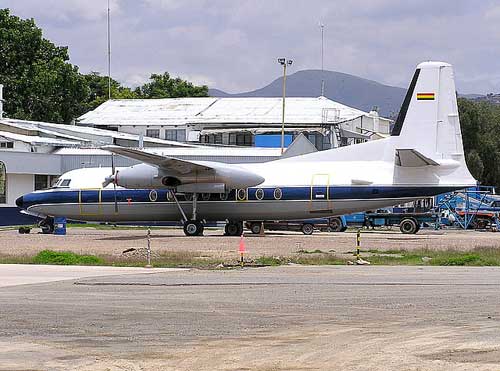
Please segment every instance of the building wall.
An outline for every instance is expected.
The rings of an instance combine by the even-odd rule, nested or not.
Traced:
[[[24,174],[8,173],[6,178],[7,180],[7,204],[0,204],[0,207],[10,207],[15,206],[15,200],[19,197],[25,194],[33,191],[34,187],[34,174]]]

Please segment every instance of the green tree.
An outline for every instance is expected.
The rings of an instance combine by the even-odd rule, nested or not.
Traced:
[[[67,62],[69,58],[67,48],[57,46],[42,37],[42,31],[35,24],[33,19],[23,20],[18,17],[11,15],[8,9],[0,9],[0,82],[5,85],[4,96],[5,101],[4,109],[9,116],[15,118],[55,122],[68,123],[82,112],[84,103],[89,93],[84,77],[78,72],[78,68]]]
[[[85,103],[85,112],[95,109],[98,106],[108,100],[109,95],[108,90],[108,76],[102,76],[97,72],[92,72],[84,76],[87,85],[89,89],[89,95]],[[112,99],[133,99],[138,98],[137,93],[128,87],[123,87],[120,83],[113,79],[111,79],[111,95]]]
[[[475,178],[485,185],[492,185],[500,188],[500,106],[487,102],[481,101],[472,101],[462,98],[458,100],[460,120],[465,153],[468,166]]]
[[[180,78],[171,78],[168,72],[164,72],[163,74],[152,74],[150,78],[150,82],[146,83],[142,86],[135,89],[136,94],[141,98],[167,98],[190,97],[208,97],[208,88],[206,85],[196,86],[190,82],[183,80]]]

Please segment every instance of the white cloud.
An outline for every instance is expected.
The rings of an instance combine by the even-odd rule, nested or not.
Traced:
[[[298,0],[217,0],[112,0],[112,76],[133,85],[142,84],[152,72],[168,71],[173,75],[195,79],[200,83],[235,92],[259,88],[281,74],[275,59],[283,55],[295,60],[290,72],[320,66],[320,33],[317,21],[321,19],[325,25],[325,68],[359,75],[363,77],[406,87],[416,64],[425,59],[441,59],[455,64],[458,87],[466,92],[490,92],[493,88],[500,92],[500,83],[496,78],[500,39],[498,24],[500,9],[494,2],[472,2],[465,0],[421,0],[417,2],[403,2],[395,0],[310,0],[306,2]],[[68,45],[72,62],[80,66],[82,71],[87,72],[91,70],[106,71],[106,0],[44,0],[44,7],[39,6],[41,0],[2,0],[14,13],[26,18],[34,17],[46,36],[60,45]]]

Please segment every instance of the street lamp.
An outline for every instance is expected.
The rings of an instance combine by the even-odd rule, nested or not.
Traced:
[[[278,63],[282,65],[283,67],[283,86],[282,107],[282,118],[281,139],[281,154],[283,154],[284,150],[284,146],[285,142],[284,138],[285,130],[285,107],[286,85],[286,73],[287,65],[292,65],[293,61],[290,59],[282,58],[278,58]]]

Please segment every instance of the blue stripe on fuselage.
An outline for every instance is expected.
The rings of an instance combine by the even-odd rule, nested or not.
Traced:
[[[330,186],[328,190],[328,198],[332,201],[346,199],[388,199],[426,197],[448,192],[457,189],[456,187],[416,186],[412,187],[384,186]],[[111,188],[100,190],[50,190],[31,193],[23,196],[23,208],[41,204],[88,203],[107,202],[115,202],[115,191]],[[151,197],[151,189],[121,189],[116,191],[116,198],[118,202],[161,202],[170,201],[167,197],[168,190],[154,190],[156,197]],[[280,187],[282,194],[281,200],[290,201],[298,201],[311,200],[311,186],[299,186],[297,187]],[[248,188],[248,195],[242,194],[237,199],[236,190],[231,191],[227,197],[227,201],[257,200],[256,193],[259,188]],[[226,201],[218,194],[200,194],[198,200],[203,201]],[[275,187],[261,188],[265,192],[262,201],[274,200]],[[326,186],[314,186],[315,190],[326,191]],[[178,195],[179,202],[186,200],[183,195]],[[326,201],[326,196],[318,201]]]

